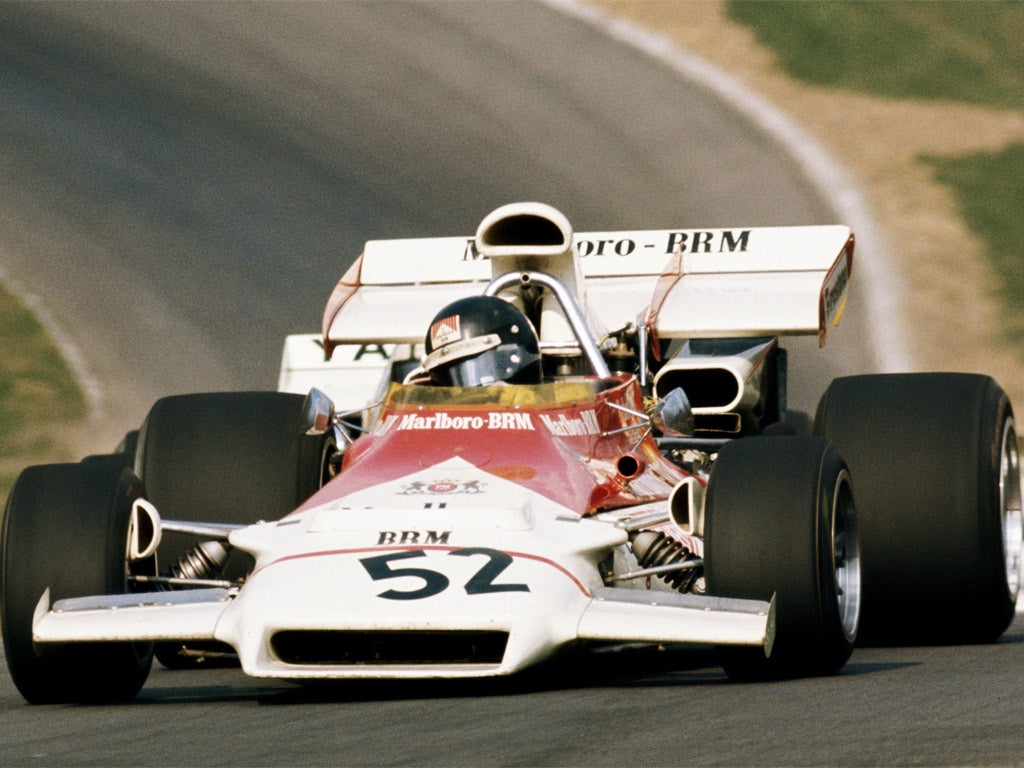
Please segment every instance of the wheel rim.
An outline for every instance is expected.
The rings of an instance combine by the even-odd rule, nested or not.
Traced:
[[[320,465],[320,471],[319,488],[325,485],[337,475],[338,467],[333,464],[335,457],[340,453],[337,442],[333,439],[327,439],[321,452]]]
[[[849,474],[844,470],[836,483],[833,501],[834,512],[832,529],[834,573],[839,614],[843,633],[848,641],[854,641],[859,623],[861,603],[861,564],[859,540],[856,524],[856,516]]]
[[[1024,538],[1022,532],[1021,487],[1018,444],[1013,419],[1007,418],[1002,433],[1002,443],[1000,453],[999,484],[1001,524],[1006,580],[1010,596],[1016,601],[1020,587],[1022,551],[1024,547]]]

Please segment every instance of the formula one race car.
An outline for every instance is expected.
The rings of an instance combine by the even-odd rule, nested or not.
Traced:
[[[633,643],[713,645],[729,677],[743,680],[835,674],[858,642],[992,642],[1015,615],[1022,546],[1018,452],[1012,409],[997,383],[985,376],[957,374],[870,375],[837,379],[826,389],[812,423],[787,410],[785,334],[815,334],[822,345],[844,309],[855,241],[843,226],[574,233],[562,213],[541,204],[507,205],[485,217],[474,237],[373,241],[338,284],[325,310],[322,335],[287,339],[279,391],[185,395],[161,399],[115,454],[24,470],[9,497],[4,520],[0,604],[6,656],[14,682],[29,702],[130,699],[144,683],[154,655],[170,667],[227,652],[252,676],[291,679],[479,677],[514,673],[581,645]]]

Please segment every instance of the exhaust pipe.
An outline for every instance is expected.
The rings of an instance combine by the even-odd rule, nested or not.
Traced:
[[[695,415],[739,413],[751,413],[764,399],[765,363],[778,344],[774,339],[738,339],[734,340],[690,340],[679,353],[659,370],[654,379],[655,390],[660,398],[677,387],[682,388],[690,402]]]

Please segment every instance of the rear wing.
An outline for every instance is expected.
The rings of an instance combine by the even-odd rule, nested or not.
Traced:
[[[322,329],[324,349],[328,356],[336,345],[419,344],[436,312],[450,301],[480,293],[493,277],[512,271],[529,269],[551,273],[570,284],[597,336],[640,320],[660,339],[752,337],[805,334],[816,335],[823,346],[830,328],[837,324],[844,309],[855,241],[848,226],[816,226],[572,233],[566,222],[563,230],[566,246],[528,244],[496,247],[478,236],[371,241],[336,287],[325,310]]]

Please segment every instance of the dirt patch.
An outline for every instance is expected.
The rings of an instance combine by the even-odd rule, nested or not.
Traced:
[[[1024,141],[1024,113],[943,102],[899,101],[807,85],[784,75],[771,50],[759,44],[749,29],[726,18],[723,1],[713,0],[594,0],[595,7],[666,36],[735,77],[789,115],[833,154],[858,181],[895,252],[896,267],[907,285],[903,318],[917,370],[981,371],[995,376],[1019,407],[1024,407],[1024,364],[1019,352],[1010,348],[1002,335],[1005,310],[996,296],[996,281],[983,245],[961,222],[951,190],[934,181],[931,169],[917,159],[921,154],[956,155],[978,151],[998,151],[1010,143]]]

